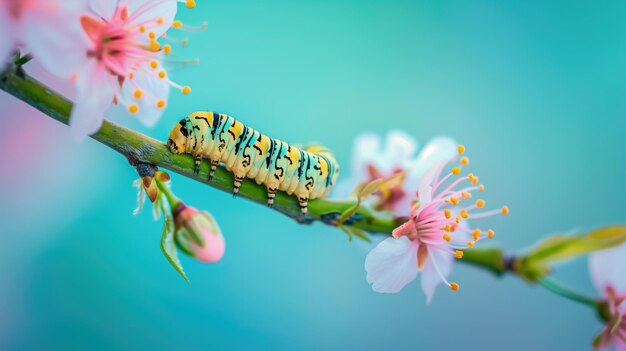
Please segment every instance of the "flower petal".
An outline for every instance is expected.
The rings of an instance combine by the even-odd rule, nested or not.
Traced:
[[[426,296],[426,303],[430,303],[434,295],[436,287],[444,281],[437,271],[437,267],[444,277],[446,277],[450,274],[453,260],[452,255],[447,252],[432,246],[428,246],[429,258],[426,263],[423,270],[421,272],[421,287]]]
[[[100,127],[102,123],[104,113],[111,104],[115,93],[114,89],[115,85],[111,80],[114,79],[106,71],[97,65],[94,60],[94,63],[89,62],[83,70],[77,74],[77,98],[71,113],[70,120],[70,125],[72,133],[77,140],[82,140],[86,136],[95,133]]]
[[[417,245],[409,240],[408,238],[403,236],[397,239],[393,238],[387,238],[374,248],[367,256],[365,262],[365,268],[367,272],[367,281],[371,284],[374,291],[384,293],[395,293],[400,291],[405,285],[414,280],[417,274]]]
[[[595,252],[589,255],[589,268],[592,280],[596,288],[600,293],[605,294],[607,286],[611,286],[620,293],[626,293],[626,275],[623,268],[626,267],[626,245],[622,245],[617,247],[605,250]]]
[[[410,135],[398,130],[393,130],[388,132],[386,139],[386,144],[378,164],[376,165],[385,173],[393,172],[394,168],[404,168],[409,166],[416,151],[418,146],[416,141]]]
[[[174,19],[177,12],[177,0],[135,0],[128,3],[129,16],[129,23],[136,26],[143,24],[147,25],[151,31],[155,33],[156,37],[160,36],[169,29]],[[157,24],[157,19],[163,18],[162,24]]]
[[[42,0],[36,2],[36,7],[24,13],[22,20],[23,38],[24,45],[44,68],[53,74],[63,78],[68,78],[79,69],[80,65],[87,61],[86,52],[90,44],[80,28],[79,14],[84,8],[79,1],[46,1]]]
[[[117,6],[118,2],[117,0],[89,0],[89,6],[92,12],[99,17],[108,20],[110,20],[114,13]]]
[[[146,74],[138,74],[132,79],[126,79],[122,87],[122,100],[128,102],[135,102],[140,107],[136,117],[147,127],[153,127],[161,117],[166,107],[157,107],[158,100],[163,100],[164,103],[167,102],[170,91],[170,85],[164,80],[159,78],[155,75],[149,74],[149,71],[145,70]],[[133,98],[133,91],[136,89],[141,89],[143,93],[142,98],[138,100]]]

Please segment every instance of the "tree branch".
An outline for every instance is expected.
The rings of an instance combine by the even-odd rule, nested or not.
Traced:
[[[91,137],[125,156],[133,166],[139,163],[152,164],[171,171],[229,193],[233,187],[233,175],[220,165],[216,171],[212,182],[207,181],[209,166],[206,162],[202,164],[198,175],[193,174],[194,160],[190,155],[179,155],[170,153],[164,143],[109,121],[105,120],[100,130]],[[67,125],[73,104],[65,98],[31,77],[23,73],[19,66],[12,65],[0,74],[0,88],[56,120]],[[346,210],[354,205],[355,201],[343,201],[324,199],[310,200],[307,217],[303,220],[295,197],[279,191],[275,197],[273,209],[301,223],[311,223],[318,220],[330,225]],[[370,233],[381,233],[389,235],[400,223],[388,216],[371,211],[364,207],[360,207],[350,221],[345,223]],[[489,270],[497,274],[502,274],[508,270],[504,256],[499,248],[466,250],[464,258],[459,262],[466,262]],[[246,178],[242,183],[238,196],[265,206],[266,202],[266,188]]]

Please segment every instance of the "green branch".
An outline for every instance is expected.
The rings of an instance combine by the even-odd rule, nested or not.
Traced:
[[[170,153],[164,143],[106,120],[100,130],[91,137],[125,156],[133,166],[139,163],[151,164],[171,171],[231,194],[234,180],[232,174],[222,167],[218,167],[212,180],[208,181],[209,164],[205,163],[201,165],[199,174],[193,174],[194,160],[190,155],[178,155]],[[61,123],[68,124],[73,103],[36,80],[23,73],[20,68],[13,65],[0,74],[0,88],[32,106]],[[301,223],[320,221],[330,225],[336,225],[336,221],[342,213],[353,206],[356,202],[324,199],[310,200],[307,216],[303,222],[301,215],[300,208],[295,197],[279,192],[275,197],[273,209]],[[360,206],[350,222],[346,221],[344,225],[351,225],[361,230],[371,233],[381,233],[389,235],[399,223],[391,217],[376,213]],[[473,249],[466,251],[465,256],[460,262],[470,263],[498,274],[504,273],[507,269],[501,249]],[[242,183],[238,196],[262,205],[266,205],[266,188],[246,178]]]

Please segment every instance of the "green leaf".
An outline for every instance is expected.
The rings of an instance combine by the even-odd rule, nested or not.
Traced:
[[[533,281],[550,272],[550,266],[552,263],[569,259],[588,254],[592,252],[607,249],[617,246],[626,242],[626,226],[612,226],[598,229],[581,235],[571,236],[560,235],[547,238],[524,256],[517,259],[515,263],[516,271],[529,280]]]
[[[164,215],[165,219],[165,223],[162,235],[161,244],[161,249],[165,257],[181,276],[189,283],[190,282],[184,271],[181,263],[178,256],[174,239],[174,226],[172,217],[168,215]]]

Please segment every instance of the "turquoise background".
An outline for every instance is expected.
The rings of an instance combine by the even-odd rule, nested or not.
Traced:
[[[189,48],[174,50],[181,57],[200,57],[202,64],[172,74],[176,81],[193,86],[192,95],[173,94],[165,114],[155,129],[147,130],[128,117],[117,117],[120,122],[164,141],[172,125],[190,111],[208,109],[230,114],[269,134],[292,142],[319,141],[334,150],[341,164],[349,165],[352,141],[362,132],[401,129],[419,139],[422,145],[433,136],[449,135],[467,146],[473,169],[487,185],[486,201],[492,205],[509,204],[511,216],[483,221],[497,231],[497,243],[512,251],[525,249],[546,235],[626,222],[626,141],[626,1],[291,1],[199,0],[195,11],[180,8],[181,20],[191,23],[209,22],[208,31],[191,35]],[[227,254],[219,264],[205,265],[183,257],[183,264],[193,284],[186,285],[159,252],[160,222],[153,221],[149,210],[132,217],[136,193],[130,185],[137,175],[124,158],[91,140],[78,145],[70,141],[68,129],[3,93],[0,138],[0,220],[2,235],[0,250],[0,350],[62,349],[121,350],[224,349],[436,349],[497,350],[551,349],[586,350],[601,325],[591,310],[511,277],[498,278],[469,266],[455,265],[452,277],[462,285],[457,294],[440,287],[428,306],[417,281],[393,296],[374,293],[364,279],[365,244],[349,243],[341,231],[320,225],[300,226],[289,219],[257,205],[174,175],[172,188],[187,202],[215,214],[227,240]],[[584,259],[557,267],[557,277],[576,290],[594,295]]]

